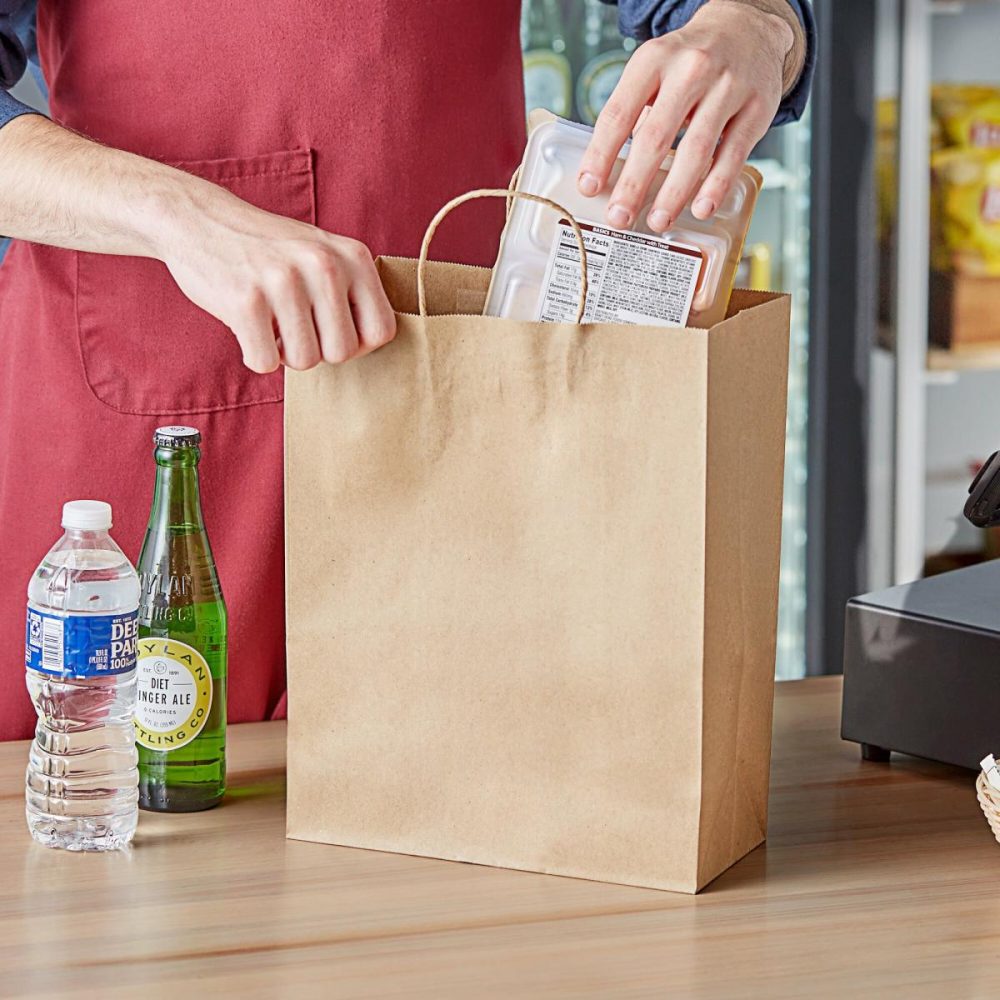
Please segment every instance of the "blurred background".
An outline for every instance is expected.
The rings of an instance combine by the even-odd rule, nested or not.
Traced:
[[[777,677],[786,678],[841,671],[844,603],[855,594],[993,558],[1000,550],[997,537],[966,524],[961,514],[970,481],[1000,440],[1000,1],[977,0],[814,0],[820,38],[818,71],[810,109],[803,122],[770,132],[753,155],[766,181],[738,279],[745,286],[791,292],[793,307]],[[635,46],[618,36],[615,9],[594,0],[524,0],[522,23],[527,103],[588,124],[594,121]]]

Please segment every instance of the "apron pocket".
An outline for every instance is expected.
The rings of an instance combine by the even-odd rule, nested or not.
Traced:
[[[156,260],[79,252],[77,256],[76,311],[79,342],[86,381],[97,398],[119,412],[148,415],[185,415],[281,401],[283,397],[283,369],[264,376],[246,370],[236,338],[224,325],[189,301],[175,284],[165,266]],[[316,223],[311,150],[301,148],[244,158],[174,162],[174,166],[223,186],[244,200],[260,208],[305,222]]]

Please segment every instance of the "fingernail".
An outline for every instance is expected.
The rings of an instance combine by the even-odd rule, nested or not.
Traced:
[[[701,196],[696,199],[692,206],[692,212],[698,218],[703,219],[707,218],[713,214],[716,207],[714,201],[707,197]]]
[[[669,229],[672,221],[668,213],[662,210],[658,209],[651,212],[647,218],[647,224],[652,231],[661,233]]]
[[[578,183],[580,191],[586,196],[592,196],[597,194],[599,190],[599,184],[598,180],[594,175],[585,172],[580,175]]]
[[[631,216],[627,209],[617,203],[609,207],[607,215],[608,219],[612,226],[619,228],[624,228],[628,226],[630,221]]]

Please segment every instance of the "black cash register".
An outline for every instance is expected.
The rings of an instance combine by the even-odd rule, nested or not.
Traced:
[[[842,737],[860,744],[863,758],[888,762],[892,750],[975,769],[984,755],[1000,748],[1000,559],[850,599],[846,612]],[[964,515],[981,528],[1000,524],[1000,455],[998,451],[989,459],[972,484]]]

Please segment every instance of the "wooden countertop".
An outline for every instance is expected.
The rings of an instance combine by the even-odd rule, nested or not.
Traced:
[[[696,897],[290,841],[283,837],[283,723],[245,725],[231,728],[231,793],[214,812],[185,816],[143,815],[130,855],[74,855],[34,846],[24,827],[22,781],[27,744],[0,745],[0,996],[174,998],[193,996],[474,998],[483,997],[870,997],[983,997],[1000,995],[1000,852],[980,813],[969,772],[898,756],[890,766],[860,762],[857,746],[838,740],[840,679],[826,678],[778,685],[769,841]]]

